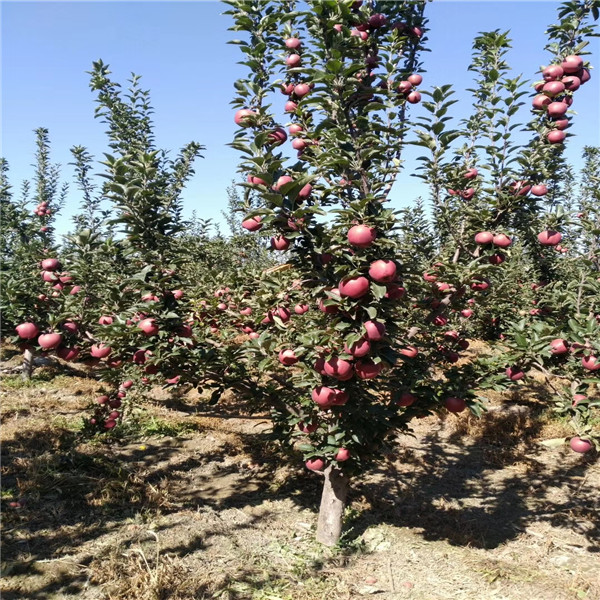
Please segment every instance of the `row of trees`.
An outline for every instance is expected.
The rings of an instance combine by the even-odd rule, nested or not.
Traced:
[[[594,445],[593,412],[597,407],[600,363],[599,149],[586,148],[581,175],[563,160],[569,108],[590,76],[584,50],[600,5],[596,0],[579,0],[561,4],[558,24],[548,27],[550,65],[542,70],[529,105],[527,80],[512,77],[507,60],[509,33],[483,32],[473,43],[473,114],[457,124],[451,119],[452,85],[421,91],[427,21],[424,2],[288,2],[228,0],[230,14],[249,75],[235,83],[234,118],[239,129],[231,145],[241,153],[239,193],[231,187],[227,216],[232,236],[213,236],[205,222],[183,223],[181,194],[203,149],[197,142],[185,145],[174,160],[154,144],[149,95],[134,77],[125,95],[101,60],[93,65],[90,84],[98,100],[97,115],[106,123],[110,150],[102,165],[102,185],[91,175],[94,160],[82,146],[72,149],[82,205],[73,233],[58,247],[52,224],[65,199],[57,168],[50,164],[47,131],[38,129],[37,175],[16,200],[7,180],[8,165],[2,163],[4,282],[2,293],[3,335],[15,326],[30,371],[33,352],[54,350],[64,360],[93,360],[106,387],[87,423],[96,430],[113,429],[146,386],[213,386],[215,399],[227,386],[252,396],[255,407],[270,408],[276,435],[303,453],[307,468],[324,473],[324,484],[317,538],[330,546],[339,539],[350,479],[389,452],[395,431],[408,429],[411,420],[441,411],[482,413],[485,389],[503,389],[528,377],[532,368],[544,374],[559,412],[569,414],[576,433],[569,443],[576,452],[587,452]],[[424,147],[415,173],[430,185],[430,205],[420,201],[398,212],[389,206],[389,195],[402,166],[402,151],[408,142]],[[498,350],[493,358],[460,360],[473,338],[485,339]],[[409,106],[422,102],[422,117],[414,118]],[[525,144],[514,141],[516,130],[529,134]]]

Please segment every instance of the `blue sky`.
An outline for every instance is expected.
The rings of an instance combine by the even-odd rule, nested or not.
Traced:
[[[233,90],[233,81],[244,74],[244,68],[235,63],[242,58],[238,48],[225,43],[235,35],[227,30],[230,18],[221,14],[227,8],[218,2],[37,2],[1,1],[2,99],[2,155],[9,161],[13,186],[33,175],[34,129],[41,126],[50,129],[53,162],[62,163],[64,180],[72,182],[70,146],[82,144],[98,157],[107,148],[101,121],[93,119],[94,96],[88,87],[91,62],[100,58],[111,66],[112,77],[123,84],[132,71],[143,76],[141,86],[151,90],[158,146],[174,150],[193,139],[206,146],[205,159],[198,161],[195,175],[184,195],[187,215],[196,209],[201,217],[221,220],[220,212],[226,205],[226,188],[235,174],[239,155],[226,145],[234,135],[233,111],[229,105]],[[471,107],[463,90],[471,85],[471,74],[467,73],[473,37],[480,31],[510,29],[514,47],[507,60],[530,80],[540,66],[549,61],[544,50],[546,25],[555,21],[557,1],[466,1],[436,0],[428,6],[430,52],[423,55],[426,70],[422,90],[451,82],[459,94],[463,114]],[[568,157],[576,163],[584,145],[600,145],[600,78],[598,69],[592,72],[592,80],[577,93],[574,107],[578,112],[570,132],[577,135],[568,142]],[[427,190],[407,170],[392,194],[394,208],[402,207]],[[58,233],[65,233],[71,226],[69,217],[76,212],[79,198],[73,183],[68,203],[58,224]],[[594,39],[590,45],[592,64],[599,65],[599,41]],[[405,155],[409,159],[421,153],[416,149]]]

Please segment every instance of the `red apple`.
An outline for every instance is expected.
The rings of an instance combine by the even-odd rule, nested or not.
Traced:
[[[390,260],[378,260],[371,263],[369,270],[369,275],[375,282],[386,283],[394,281],[396,278],[396,265],[394,261]]]
[[[121,386],[122,388],[127,389],[131,388],[133,385],[133,381],[129,380],[127,380],[121,384]]]
[[[535,96],[532,102],[533,107],[538,110],[540,110],[548,106],[551,102],[550,98],[544,94],[540,94]]]
[[[90,349],[90,353],[92,357],[101,359],[108,357],[111,352],[111,347],[101,343],[92,345]]]
[[[465,318],[470,318],[473,314],[473,310],[469,309],[463,309],[465,310],[461,310],[461,315]]]
[[[349,354],[356,358],[362,357],[366,355],[370,352],[371,348],[369,341],[364,337],[353,344],[350,348],[346,345],[344,347],[344,351]]]
[[[359,248],[367,248],[373,243],[377,236],[375,228],[364,225],[354,225],[348,232],[347,237],[350,244]]]
[[[336,398],[336,394],[337,390],[324,386],[319,386],[314,388],[311,395],[313,401],[322,408],[326,408],[332,406]]]
[[[298,423],[298,427],[303,433],[308,434],[314,432],[318,427],[318,422],[315,420],[311,421],[313,422],[307,423]]]
[[[581,361],[584,368],[591,371],[595,371],[600,370],[600,361],[595,356],[591,355],[589,356],[583,356]]]
[[[295,102],[290,100],[285,103],[284,107],[284,111],[288,113],[293,113],[294,111],[295,113],[298,108],[298,104]]]
[[[113,322],[113,317],[104,315],[99,318],[98,323],[101,325],[111,325]]]
[[[513,381],[517,381],[523,378],[525,374],[519,366],[514,365],[507,368],[505,372],[508,378]]]
[[[306,304],[297,304],[294,308],[294,312],[299,315],[306,313],[309,309],[309,306]]]
[[[274,146],[278,146],[284,143],[287,139],[287,134],[283,128],[279,127],[269,133],[267,137],[268,141]]]
[[[352,377],[353,369],[352,363],[334,356],[325,361],[323,369],[326,375],[342,380],[346,380]]]
[[[336,461],[341,462],[348,460],[350,457],[350,453],[348,449],[344,448],[340,448],[337,452],[334,458],[335,458]]]
[[[465,400],[461,398],[453,397],[449,397],[445,399],[444,404],[446,408],[449,412],[457,413],[461,412],[465,410],[467,405]]]
[[[370,285],[367,278],[360,276],[358,277],[348,278],[341,281],[339,285],[339,292],[342,297],[348,297],[353,299],[357,299],[362,297],[368,293]]]
[[[17,333],[20,338],[25,339],[33,339],[39,335],[39,329],[34,323],[26,322],[19,325],[15,328]]]
[[[311,196],[312,192],[312,186],[311,184],[307,184],[301,188],[297,196],[298,200],[305,200],[309,198]]]
[[[158,334],[160,328],[156,324],[156,320],[152,318],[142,319],[138,324],[138,328],[142,330],[144,334],[148,336],[152,336]]]
[[[555,144],[562,143],[566,138],[566,132],[559,130],[552,130],[546,136],[549,143]]]
[[[57,281],[58,281],[58,277],[54,272],[50,271],[42,271],[42,280],[48,283],[53,283]]]
[[[488,244],[492,242],[494,238],[494,236],[491,232],[483,231],[485,232],[480,232],[475,235],[475,242],[479,244]]]
[[[512,243],[512,239],[508,236],[504,234],[498,234],[493,237],[493,244],[499,247],[505,248],[509,247]]]
[[[364,322],[363,326],[366,332],[366,338],[370,341],[380,341],[384,337],[386,330],[384,323],[376,321],[371,320]]]
[[[253,125],[256,121],[257,113],[251,110],[247,109],[242,109],[235,112],[234,120],[236,124],[242,127],[248,127]]]
[[[66,361],[71,361],[75,359],[79,354],[80,350],[76,347],[60,347],[56,352],[57,356],[62,359]]]
[[[288,129],[290,134],[292,135],[296,135],[303,132],[304,130],[302,126],[298,124],[291,124]]]
[[[586,396],[583,394],[575,394],[573,397],[572,406],[574,407],[578,405],[581,401],[587,400],[587,396]]]
[[[406,98],[407,102],[408,102],[412,104],[416,104],[420,102],[422,97],[421,96],[420,92],[416,91],[413,91],[408,94]]]
[[[293,68],[298,67],[301,63],[301,59],[300,55],[296,54],[292,54],[287,57],[286,61],[286,65],[291,68]]]
[[[576,55],[570,55],[565,57],[560,65],[565,73],[575,73],[583,67],[583,59]]]
[[[301,44],[301,40],[295,37],[291,37],[285,40],[285,44],[286,48],[291,49],[295,49],[293,50],[300,48]]]
[[[283,322],[287,322],[290,320],[291,316],[291,312],[285,307],[277,307],[275,311],[275,313]]]
[[[565,89],[565,84],[560,81],[552,81],[547,83],[543,85],[542,91],[548,95],[548,96],[553,97],[559,95],[563,93]]]
[[[297,84],[294,88],[294,94],[299,98],[301,98],[309,94],[311,90],[311,88],[308,84],[304,83],[299,83],[301,84]]]
[[[397,91],[403,94],[407,94],[410,93],[413,87],[412,83],[409,81],[400,81],[400,82],[397,88]]]
[[[579,437],[573,437],[570,441],[570,446],[572,450],[578,453],[585,453],[592,449],[593,445],[589,440],[584,440]]]
[[[60,345],[63,338],[61,334],[55,333],[49,333],[47,334],[43,334],[38,337],[38,343],[43,350],[48,350],[53,349]]]
[[[554,121],[554,126],[555,126],[557,130],[562,131],[566,129],[570,126],[570,122],[567,117],[563,119],[559,119]]]
[[[406,79],[415,87],[421,84],[423,80],[422,76],[419,74],[412,74]]]
[[[415,358],[418,354],[418,349],[412,346],[408,346],[399,350],[399,353],[409,358]]]
[[[310,470],[315,471],[322,471],[325,465],[325,463],[323,459],[317,458],[313,458],[315,459],[310,459],[305,462],[305,466]]]
[[[505,260],[505,256],[502,252],[497,252],[492,255],[489,256],[488,261],[490,264],[497,265],[502,264]]]
[[[566,340],[558,338],[551,341],[550,346],[552,354],[556,355],[560,355],[565,354],[569,352],[568,342]]]
[[[412,405],[417,399],[417,397],[412,394],[408,392],[403,392],[400,397],[397,403],[398,406],[407,407]]]
[[[463,172],[463,178],[468,179],[468,180],[476,178],[478,174],[478,170],[475,168],[470,168],[472,169],[468,169],[464,174]]]
[[[542,71],[543,76],[546,81],[551,81],[559,79],[564,75],[564,69],[559,65],[551,65],[547,67]]]
[[[96,398],[96,402],[101,405],[104,405],[108,403],[109,401],[109,396],[105,395],[103,395]]]
[[[538,184],[533,186],[532,185],[531,191],[532,195],[540,197],[541,196],[543,196],[547,194],[548,190],[547,186],[544,184]]]
[[[552,102],[547,106],[547,111],[549,116],[555,118],[561,117],[567,112],[568,108],[567,104],[564,102]]]
[[[470,286],[472,290],[479,291],[483,291],[489,288],[491,286],[490,285],[489,281],[485,280],[476,280],[478,281],[473,281]]]
[[[46,271],[54,271],[58,269],[59,269],[60,265],[59,260],[55,258],[50,258],[42,260],[41,264],[41,268]]]
[[[370,359],[364,359],[357,361],[355,367],[355,371],[358,377],[362,379],[372,379],[377,377],[382,371],[384,366],[382,362],[376,363]]]
[[[286,349],[279,352],[278,358],[281,363],[286,366],[290,366],[296,364],[299,360],[295,353],[293,349]]]
[[[591,76],[590,71],[587,69],[583,68],[575,73],[576,76],[580,79],[581,83],[581,84],[585,84],[586,82],[590,80]]]
[[[288,175],[284,175],[279,177],[277,181],[272,187],[273,191],[279,192],[281,188],[285,185],[294,181],[292,177]]]
[[[283,251],[287,250],[290,246],[290,240],[281,235],[277,236],[271,237],[270,245],[273,250]]]
[[[559,244],[562,238],[562,234],[553,230],[546,230],[538,234],[538,240],[541,245],[548,246],[555,246]]]

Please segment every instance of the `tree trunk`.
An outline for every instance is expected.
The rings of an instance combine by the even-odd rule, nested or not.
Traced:
[[[349,489],[349,482],[348,478],[341,470],[330,465],[326,469],[324,473],[325,477],[320,507],[317,529],[317,541],[329,547],[334,546],[339,540],[341,535],[342,527],[343,514],[346,503],[347,494]]]
[[[22,371],[22,377],[24,380],[28,380],[31,378],[33,367],[33,361],[34,357],[32,349],[27,348],[24,352],[23,356]]]

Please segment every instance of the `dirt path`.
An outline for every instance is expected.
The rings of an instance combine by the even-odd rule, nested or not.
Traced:
[[[323,549],[313,542],[320,478],[280,457],[281,450],[269,440],[266,418],[234,413],[234,402],[213,408],[190,396],[174,414],[159,403],[145,407],[151,418],[136,439],[110,445],[83,441],[75,429],[84,408],[99,386],[93,379],[59,376],[23,389],[13,382],[2,390],[3,555],[2,599],[15,599],[168,599],[336,600],[365,597],[422,600],[452,599],[513,600],[600,599],[600,528],[598,521],[600,470],[596,457],[575,455],[562,448],[548,449],[537,443],[561,427],[541,414],[533,401],[522,410],[496,397],[496,408],[481,421],[454,416],[420,420],[413,436],[400,436],[398,448],[381,467],[354,484],[344,542],[335,550]]]

